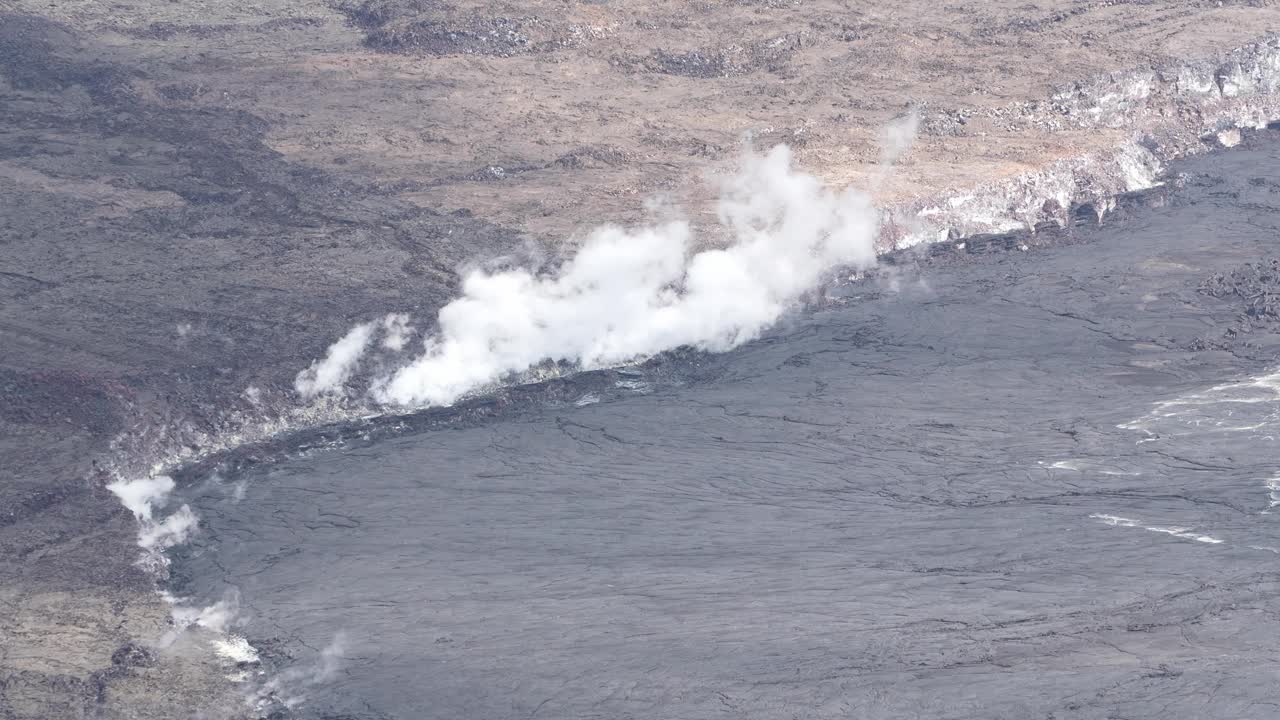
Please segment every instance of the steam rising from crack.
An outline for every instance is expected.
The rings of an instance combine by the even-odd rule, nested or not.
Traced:
[[[881,131],[881,167],[886,170],[894,165],[898,159],[910,150],[916,138],[920,122],[920,112],[914,108],[907,113],[887,124]]]
[[[312,662],[294,666],[282,671],[263,683],[250,696],[251,707],[261,712],[280,706],[293,710],[304,703],[309,692],[319,686],[329,683],[337,676],[346,653],[347,641],[345,633],[339,631],[328,645],[321,649]],[[275,717],[277,713],[269,712],[266,717]]]
[[[295,380],[295,388],[305,397],[311,397],[321,393],[340,390],[355,370],[373,335],[374,326],[371,322],[356,326],[329,348],[325,358],[315,362],[307,369],[301,372]],[[388,316],[388,328],[392,316]]]
[[[163,563],[161,552],[183,542],[197,529],[198,520],[188,505],[184,504],[178,509],[162,519],[157,519],[156,512],[164,507],[175,485],[174,481],[168,476],[159,475],[130,481],[117,481],[107,485],[107,489],[117,496],[125,507],[134,514],[139,526],[138,543],[145,553],[144,560],[153,563]]]
[[[705,250],[688,222],[678,221],[632,229],[606,225],[594,231],[574,256],[548,273],[521,268],[498,271],[473,270],[462,281],[462,295],[439,311],[437,332],[425,339],[421,354],[406,365],[372,382],[370,393],[377,402],[404,406],[447,405],[469,392],[550,360],[586,370],[625,363],[683,346],[722,352],[755,338],[837,266],[864,269],[875,263],[876,214],[867,196],[850,190],[838,192],[825,187],[816,177],[793,169],[791,150],[781,145],[765,154],[746,153],[740,171],[724,184],[717,218],[729,242]],[[358,325],[329,349],[327,356],[298,375],[295,388],[305,397],[341,392],[371,342],[374,323]],[[383,346],[401,346],[409,319],[391,315],[380,324],[387,336]],[[904,150],[915,123],[909,121],[889,132],[887,152],[890,159]]]

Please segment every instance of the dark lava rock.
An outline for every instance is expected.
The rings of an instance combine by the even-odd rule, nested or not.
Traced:
[[[112,654],[112,664],[121,667],[148,667],[155,664],[155,657],[148,649],[135,643],[131,642],[122,646]]]

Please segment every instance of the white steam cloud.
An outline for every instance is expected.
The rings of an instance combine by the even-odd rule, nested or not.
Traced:
[[[888,123],[881,131],[881,166],[886,169],[896,163],[899,158],[910,150],[917,136],[920,120],[919,110],[914,109]]]
[[[138,544],[149,556],[184,542],[198,528],[198,518],[186,503],[163,519],[157,520],[154,513],[166,505],[175,484],[170,477],[161,475],[142,479],[116,481],[107,485],[107,489],[114,493],[134,515],[139,525]]]
[[[174,606],[171,615],[175,628],[170,632],[169,637],[175,637],[190,626],[199,626],[217,633],[227,633],[240,615],[240,598],[237,590],[228,590],[224,595],[223,599],[205,607],[188,606],[180,600],[171,596],[165,596]]]
[[[315,362],[308,368],[299,373],[295,379],[295,388],[304,397],[309,398],[325,392],[339,392],[356,368],[370,341],[374,328],[373,323],[365,323],[354,327],[342,338],[330,347],[325,358]]]
[[[403,349],[413,331],[409,324],[410,318],[408,314],[391,313],[384,317],[382,324],[384,334],[382,345],[385,349],[398,352]]]
[[[586,369],[616,365],[682,346],[722,352],[755,338],[836,267],[867,268],[875,263],[876,214],[867,195],[828,189],[816,177],[793,169],[790,149],[780,145],[766,154],[747,153],[740,171],[725,184],[719,205],[719,220],[730,240],[726,246],[695,251],[692,227],[681,221],[634,229],[606,225],[593,232],[573,258],[550,273],[540,274],[528,269],[474,270],[463,279],[461,296],[439,311],[437,332],[425,340],[423,352],[408,365],[373,383],[371,393],[380,402],[410,406],[450,404],[466,393],[548,360],[561,361]],[[297,388],[305,398],[324,392],[340,392],[370,340],[373,324],[359,325],[331,347],[327,357],[298,375]],[[388,348],[401,344],[408,320],[384,320]]]

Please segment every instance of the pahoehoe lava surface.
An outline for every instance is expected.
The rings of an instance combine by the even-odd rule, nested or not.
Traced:
[[[191,490],[205,533],[176,557],[174,589],[203,599],[237,587],[249,619],[244,631],[280,662],[303,662],[341,630],[347,638],[346,660],[333,682],[311,692],[304,714],[363,718],[1274,718],[1280,710],[1274,651],[1280,641],[1275,567],[1280,537],[1273,514],[1277,385],[1267,380],[1278,339],[1257,303],[1224,290],[1235,270],[1265,294],[1280,221],[1280,147],[1264,132],[1239,149],[1181,164],[1184,182],[1164,207],[1134,209],[1122,221],[1077,235],[1088,242],[982,255],[966,251],[891,266],[879,276],[839,287],[827,305],[730,354],[689,360],[683,382],[630,380],[621,399],[552,403],[491,421],[302,454]],[[239,500],[225,488],[246,482]]]

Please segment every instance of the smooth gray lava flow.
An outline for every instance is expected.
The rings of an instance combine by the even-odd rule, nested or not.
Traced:
[[[1143,208],[1061,247],[920,262],[841,288],[831,303],[732,353],[689,360],[684,382],[631,380],[620,397],[555,404],[484,423],[309,453],[189,490],[204,532],[175,557],[175,590],[200,601],[237,587],[248,619],[241,630],[274,661],[291,656],[302,716],[362,718],[646,718],[1009,718],[1280,718],[1279,514],[1267,513],[1279,499],[1280,376],[1268,378],[1279,342],[1265,322],[1236,334],[1244,305],[1197,291],[1206,278],[1273,257],[1280,228],[1280,145],[1259,135],[1237,150],[1184,163],[1187,180],[1165,207]],[[305,670],[340,631],[346,640],[336,674],[311,684]]]

